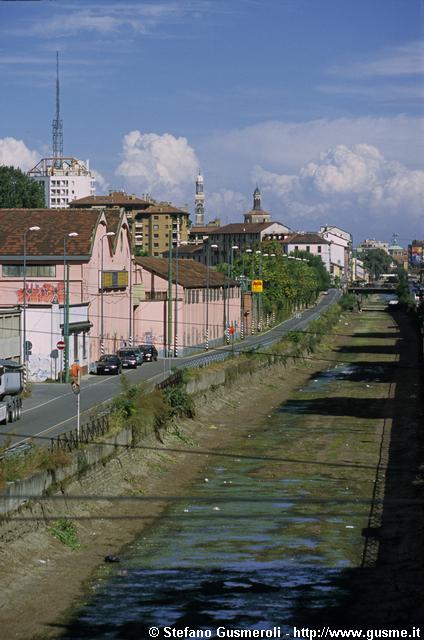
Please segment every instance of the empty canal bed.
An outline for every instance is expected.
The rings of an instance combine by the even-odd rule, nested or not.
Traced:
[[[214,423],[233,432],[231,445],[209,454],[201,471],[183,496],[174,496],[170,483],[168,508],[113,562],[97,572],[86,591],[85,599],[65,628],[64,637],[75,640],[85,638],[214,637],[234,637],[233,630],[256,631],[256,637],[295,637],[298,629],[411,628],[419,622],[420,577],[417,566],[421,561],[419,537],[423,532],[419,488],[413,484],[417,451],[418,379],[414,370],[414,335],[405,319],[400,322],[382,310],[344,318],[334,337],[333,347],[323,355],[313,355],[298,365],[298,369],[316,371],[318,359],[328,360],[327,368],[308,377],[286,402],[278,403],[278,387],[284,384],[284,374],[263,384],[275,387],[274,404],[261,418],[239,420],[237,409],[213,416]],[[134,516],[142,514],[146,495],[133,502]]]

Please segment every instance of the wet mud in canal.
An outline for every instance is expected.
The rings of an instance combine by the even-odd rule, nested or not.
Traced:
[[[273,387],[275,404],[253,421],[241,420],[243,395],[231,411],[219,412],[211,403],[208,427],[233,431],[231,442],[209,454],[182,495],[174,495],[172,483],[167,487],[170,498],[167,509],[119,554],[120,563],[105,565],[95,573],[70,621],[57,627],[57,637],[123,639],[152,637],[150,629],[157,626],[160,637],[165,637],[163,628],[202,630],[217,638],[217,628],[274,631],[268,637],[293,637],[293,628],[370,629],[410,629],[422,623],[423,564],[422,559],[423,529],[421,459],[422,393],[416,336],[408,319],[398,312],[390,314],[379,304],[360,314],[345,316],[336,330],[331,349],[313,354],[296,367],[313,372],[284,402],[278,403],[279,377],[263,380],[264,387]],[[143,509],[142,495],[133,510]]]

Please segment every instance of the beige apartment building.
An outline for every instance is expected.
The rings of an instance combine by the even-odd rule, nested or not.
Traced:
[[[149,196],[143,194],[142,198],[119,191],[115,191],[106,196],[90,196],[73,201],[70,206],[74,208],[124,209],[130,225],[133,248],[137,248],[151,256],[156,257],[169,250],[169,234],[171,231],[172,246],[186,244],[188,239],[189,219],[188,212],[173,206],[165,202],[158,202]]]

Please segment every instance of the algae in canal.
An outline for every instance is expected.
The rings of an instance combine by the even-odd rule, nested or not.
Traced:
[[[268,418],[252,428],[250,437],[241,437],[233,444],[234,457],[211,456],[206,478],[199,477],[189,496],[172,503],[165,513],[126,553],[118,570],[111,569],[109,580],[100,584],[93,599],[80,613],[79,619],[72,626],[72,639],[91,637],[83,633],[105,630],[104,638],[119,638],[123,632],[143,634],[149,625],[213,629],[219,624],[248,628],[269,628],[279,624],[289,633],[295,624],[299,601],[307,596],[310,608],[336,605],[344,593],[333,582],[344,568],[360,565],[363,546],[361,529],[367,525],[369,505],[363,501],[371,500],[378,450],[378,421],[353,416],[319,415],[277,407]],[[331,395],[344,387],[346,395],[353,384],[338,366],[323,373],[318,382],[313,380],[294,396],[297,407],[325,396],[330,404],[338,400]]]

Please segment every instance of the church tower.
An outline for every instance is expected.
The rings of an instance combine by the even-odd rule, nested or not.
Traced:
[[[258,187],[256,187],[253,194],[253,209],[248,212],[244,214],[244,219],[245,223],[266,223],[271,221],[271,215],[267,212],[262,209],[261,202],[261,193]]]
[[[199,169],[199,173],[196,179],[196,184],[195,207],[195,226],[200,227],[205,225],[204,206],[204,180]]]

